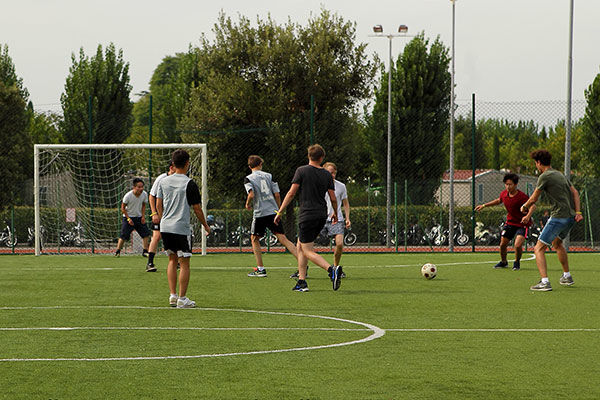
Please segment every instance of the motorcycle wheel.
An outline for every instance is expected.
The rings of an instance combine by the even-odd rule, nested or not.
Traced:
[[[469,239],[468,235],[464,234],[458,236],[456,241],[459,246],[463,246],[467,244],[469,240]]]
[[[443,245],[446,241],[446,236],[444,235],[439,235],[435,237],[433,243],[435,244],[433,245],[439,246]]]
[[[357,238],[356,234],[353,233],[349,233],[344,236],[344,245],[347,246],[352,246],[356,243],[357,239]]]

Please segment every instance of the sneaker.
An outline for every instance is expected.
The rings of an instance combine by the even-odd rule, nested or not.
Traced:
[[[334,291],[338,290],[341,284],[342,275],[343,271],[341,266],[334,266],[332,270],[332,275],[333,289]]]
[[[291,289],[294,291],[302,292],[306,292],[309,290],[307,284],[305,280],[299,280],[296,285]]]
[[[182,297],[178,298],[176,305],[177,308],[192,308],[196,307],[196,303],[193,301],[192,301],[186,297]]]
[[[144,257],[148,257],[148,250],[144,249],[143,248],[142,256]]]
[[[535,285],[530,287],[530,290],[535,291],[551,291],[552,289],[552,288],[549,282],[545,283],[544,284],[541,280],[539,283]]]
[[[560,284],[564,286],[570,286],[574,284],[574,282],[572,276],[567,277],[563,276],[562,276],[559,281]]]
[[[513,271],[517,271],[520,270],[520,263],[519,261],[515,261],[513,264],[513,268],[512,269]]]
[[[496,269],[498,269],[507,268],[508,264],[508,262],[503,262],[501,261],[497,263],[494,267]]]
[[[120,254],[121,250],[116,250],[116,251],[114,256],[116,257],[120,257]]]
[[[263,269],[255,268],[254,267],[254,271],[250,273],[247,274],[248,277],[265,277],[267,276],[266,269],[262,268]]]
[[[299,271],[298,270],[296,271],[288,277],[291,279],[298,279],[299,275]]]
[[[177,295],[173,294],[172,293],[169,297],[169,303],[171,307],[176,307],[177,305],[178,299],[179,299]]]
[[[146,267],[146,272],[156,272],[157,270],[153,263],[148,263]]]

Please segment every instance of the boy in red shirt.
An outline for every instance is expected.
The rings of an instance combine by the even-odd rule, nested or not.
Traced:
[[[502,230],[501,235],[500,249],[501,261],[494,266],[495,269],[508,267],[507,256],[507,249],[510,242],[514,237],[515,259],[512,269],[516,271],[520,269],[520,261],[522,254],[522,246],[525,240],[527,227],[531,225],[530,218],[536,206],[532,206],[525,215],[520,210],[521,206],[526,203],[529,198],[526,194],[517,189],[518,175],[511,173],[507,173],[503,179],[505,185],[505,189],[498,198],[487,203],[477,206],[474,210],[479,211],[485,207],[497,205],[503,203],[507,211],[507,217]]]

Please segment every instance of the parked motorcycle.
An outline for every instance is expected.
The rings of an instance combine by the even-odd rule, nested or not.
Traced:
[[[329,237],[324,229],[319,234],[317,238],[315,239],[315,243],[324,246],[335,246],[335,237]],[[355,244],[357,240],[357,236],[351,230],[351,228],[344,228],[343,243],[346,246],[351,246]]]
[[[13,236],[13,233],[8,223],[5,227],[0,233],[0,245],[7,247],[12,247],[16,245],[17,243],[17,237],[15,233]]]
[[[59,235],[60,245],[66,247],[73,247],[71,246],[79,247],[83,247],[85,244],[84,228],[79,221],[77,224],[70,229],[64,228],[61,231]]]
[[[216,218],[212,215],[208,215],[206,220],[210,228],[210,233],[207,237],[207,246],[216,246],[221,243],[225,242],[224,234],[225,230],[225,226],[221,218]]]
[[[469,241],[469,236],[464,232],[464,228],[463,224],[459,221],[455,221],[454,228],[453,237],[454,243],[460,246],[465,246]],[[447,231],[446,236],[449,236],[449,231]]]
[[[527,236],[527,247],[531,249],[533,249],[535,246],[538,240],[540,235],[541,235],[542,229],[539,225],[533,225],[528,229]]]
[[[35,244],[35,228],[33,227],[28,227],[28,238],[27,242],[30,247],[34,246]],[[40,227],[40,248],[41,246],[42,248],[45,243],[46,233],[45,228],[42,224]]]
[[[476,244],[481,245],[487,245],[491,244],[492,236],[492,234],[488,228],[485,228],[483,222],[478,221],[475,225],[475,240]]]
[[[250,230],[247,228],[242,226],[238,226],[235,230],[231,231],[227,239],[227,244],[230,246],[239,246],[240,244],[245,247],[251,245],[251,237]]]

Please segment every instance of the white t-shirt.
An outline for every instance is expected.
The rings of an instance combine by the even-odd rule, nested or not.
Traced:
[[[139,196],[135,196],[132,190],[125,194],[122,201],[125,205],[129,217],[142,217],[142,207],[143,203],[148,204],[148,193],[144,190]]]
[[[158,186],[161,180],[167,176],[169,175],[167,173],[163,173],[159,175],[154,182],[149,193],[151,196],[156,197],[158,189]]]
[[[337,203],[337,209],[338,221],[343,221],[344,219],[342,211],[342,201],[348,198],[345,184],[337,180],[334,180],[335,194],[336,199]],[[333,210],[330,198],[328,192],[325,197],[327,204],[327,218],[329,222],[331,220],[330,216],[333,214]]]

